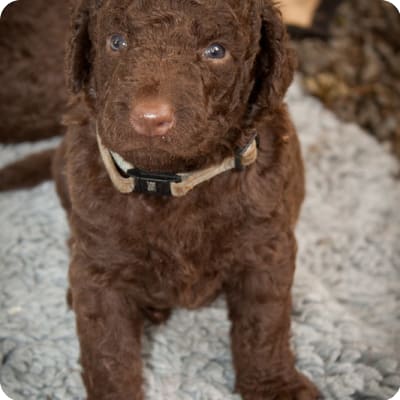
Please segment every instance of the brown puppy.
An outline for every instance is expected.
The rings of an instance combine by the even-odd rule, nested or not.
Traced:
[[[236,388],[244,400],[312,400],[318,397],[317,390],[295,367],[289,344],[292,282],[295,268],[296,244],[293,230],[303,198],[303,169],[298,140],[282,100],[293,74],[294,63],[280,15],[272,1],[246,0],[173,0],[164,2],[131,0],[82,0],[75,8],[67,60],[70,85],[76,95],[74,107],[66,118],[68,131],[53,163],[57,189],[67,211],[72,232],[69,299],[76,314],[84,378],[89,400],[142,400],[141,337],[144,317],[163,322],[175,306],[194,308],[205,305],[222,293],[226,295],[232,327],[232,347],[236,372]],[[230,165],[236,151],[236,164],[250,164],[241,171],[229,170],[199,184],[180,198],[179,173],[192,173],[192,178],[208,167],[214,173],[220,165]],[[255,155],[253,132],[259,135],[258,159],[247,162],[246,157]],[[241,156],[236,150],[248,144]]]

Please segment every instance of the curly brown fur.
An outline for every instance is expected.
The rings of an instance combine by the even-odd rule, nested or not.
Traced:
[[[61,122],[61,116],[65,109],[67,94],[62,69],[66,36],[68,24],[68,2],[51,0],[19,0],[12,3],[4,10],[0,20],[0,142],[10,142],[31,141],[60,134],[64,131]]]
[[[0,170],[0,191],[11,190],[25,188],[31,188],[44,181],[52,179],[51,168],[53,158],[55,151],[51,149],[30,155],[20,160],[8,165]]]
[[[207,304],[222,293],[226,295],[232,327],[232,351],[237,376],[236,388],[244,400],[312,400],[318,397],[317,390],[295,367],[289,344],[292,281],[295,268],[296,242],[293,231],[304,195],[303,169],[298,140],[283,101],[284,94],[292,78],[294,63],[280,15],[272,1],[246,0],[215,1],[211,0],[173,0],[164,2],[132,0],[82,0],[75,6],[67,59],[68,77],[71,89],[77,94],[75,106],[67,118],[68,132],[58,150],[53,167],[58,192],[67,211],[71,229],[70,302],[76,314],[84,381],[89,400],[143,399],[142,384],[141,335],[145,317],[161,323],[175,306],[196,308]],[[243,172],[227,172],[199,186],[183,198],[156,197],[140,194],[123,195],[113,187],[102,162],[96,142],[96,124],[105,145],[136,166],[155,171],[183,172],[217,163],[247,141],[248,131],[257,130],[261,140],[258,161]],[[143,100],[161,97],[173,106],[176,122],[167,136],[140,136],[130,123],[131,110]],[[223,44],[231,54],[221,62],[210,61],[202,56],[205,48],[215,42]],[[110,52],[110,35],[122,32],[129,43],[121,52]]]

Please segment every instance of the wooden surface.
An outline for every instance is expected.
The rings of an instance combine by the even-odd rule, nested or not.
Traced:
[[[311,26],[315,12],[321,0],[281,0],[279,3],[281,7],[282,12],[285,23],[298,26],[307,28]]]

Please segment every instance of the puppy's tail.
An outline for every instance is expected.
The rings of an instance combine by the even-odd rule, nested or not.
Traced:
[[[0,191],[13,190],[33,187],[44,181],[52,179],[51,168],[52,161],[55,154],[55,149],[48,149],[28,156],[20,160],[5,166],[0,171]]]

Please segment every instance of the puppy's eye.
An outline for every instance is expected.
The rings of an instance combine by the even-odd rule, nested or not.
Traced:
[[[204,52],[204,57],[211,59],[223,59],[226,55],[226,50],[222,45],[218,44],[211,44]]]
[[[109,43],[111,50],[116,51],[120,51],[126,48],[128,45],[126,38],[123,35],[119,34],[114,34],[110,37],[109,42]]]

